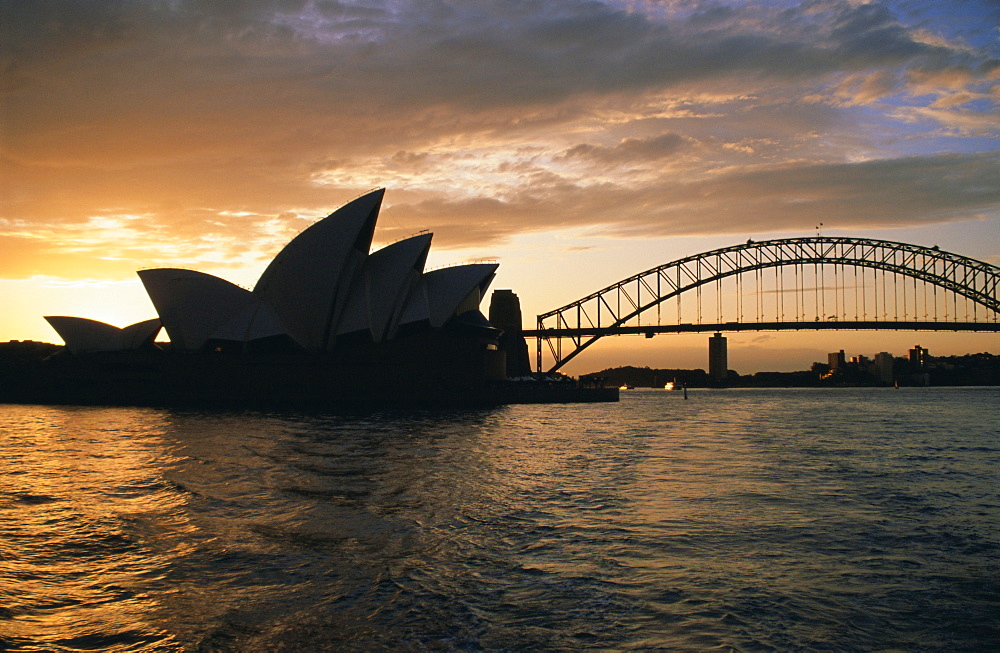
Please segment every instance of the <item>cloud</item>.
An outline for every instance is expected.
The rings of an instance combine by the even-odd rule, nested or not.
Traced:
[[[733,172],[702,181],[674,185],[654,184],[639,188],[626,188],[605,184],[588,187],[564,183],[531,184],[507,200],[450,201],[445,198],[416,204],[397,203],[392,206],[392,220],[414,226],[431,219],[437,247],[470,247],[527,231],[589,227],[613,237],[645,238],[684,235],[757,234],[779,231],[808,232],[820,221],[831,229],[867,229],[921,225],[994,215],[1000,200],[1000,189],[993,182],[1000,160],[996,155],[943,155],[846,164],[788,165]]]
[[[775,166],[736,172],[670,189],[648,188],[636,198],[647,205],[657,205],[660,220],[625,220],[618,231],[624,234],[648,236],[657,235],[731,233],[766,233],[770,231],[807,231],[812,225],[822,222],[832,229],[867,229],[912,226],[972,218],[989,214],[996,216],[1000,198],[1000,188],[990,181],[1000,168],[1000,156],[990,155],[946,155],[848,163]],[[703,218],[695,222],[686,221],[683,217],[685,210]]]
[[[688,140],[679,134],[667,133],[646,139],[628,138],[611,147],[598,146],[587,144],[580,144],[565,151],[562,156],[568,158],[577,158],[586,159],[599,163],[610,163],[629,164],[653,161],[672,156],[688,144]]]
[[[29,159],[56,164],[82,160],[113,165],[177,160],[203,155],[226,159],[255,150],[300,157],[308,151],[360,147],[401,149],[439,133],[500,129],[530,108],[619,96],[626,102],[648,92],[741,78],[747,88],[759,85],[759,79],[790,80],[833,74],[860,74],[893,65],[909,57],[942,64],[961,54],[919,42],[880,8],[831,2],[832,27],[824,27],[827,15],[807,17],[804,10],[786,18],[781,28],[744,27],[748,10],[723,12],[730,20],[705,22],[703,12],[678,23],[663,23],[604,4],[567,2],[401,4],[396,11],[361,9],[341,3],[243,3],[233,6],[188,2],[128,4],[101,3],[88,13],[86,4],[49,2],[5,4],[15,29],[9,56],[18,91],[8,94],[10,115],[19,125],[12,148]]]
[[[997,52],[909,22],[885,4],[827,0],[791,6],[708,3],[648,6],[576,1],[371,3],[298,0],[206,3],[190,0],[108,3],[41,0],[0,3],[0,22],[7,26],[0,54],[0,173],[10,189],[0,197],[0,276],[21,276],[43,264],[76,271],[46,254],[70,243],[79,256],[112,250],[123,266],[210,264],[264,259],[298,230],[368,188],[384,184],[390,189],[379,239],[431,228],[438,246],[487,247],[521,231],[593,226],[620,237],[788,229],[822,215],[846,225],[899,225],[996,213],[995,157],[973,154],[983,150],[996,108]],[[915,156],[920,125],[931,121],[963,140],[952,157],[939,143]],[[140,215],[114,236],[92,229],[95,216]],[[13,253],[26,236],[45,236],[45,245],[32,241],[35,265]],[[108,275],[119,267],[100,263]]]

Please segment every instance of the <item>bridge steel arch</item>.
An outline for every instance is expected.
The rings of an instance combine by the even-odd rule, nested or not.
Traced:
[[[919,280],[961,296],[986,309],[987,319],[983,323],[885,321],[840,323],[774,322],[756,325],[759,330],[784,329],[874,328],[899,329],[904,324],[918,330],[970,330],[997,331],[1000,320],[1000,267],[981,261],[942,250],[898,242],[848,237],[815,236],[753,242],[714,250],[690,256],[641,272],[564,306],[537,316],[537,331],[525,331],[526,336],[537,338],[538,371],[542,370],[543,340],[547,342],[556,364],[548,371],[553,373],[603,336],[621,334],[703,330],[684,325],[667,328],[626,324],[667,300],[724,278],[764,269],[800,265],[829,266],[849,266],[879,270]],[[568,338],[575,347],[564,356],[562,349],[562,338]],[[750,330],[752,323],[730,323],[737,330]],[[728,325],[710,325],[712,330],[725,330]]]

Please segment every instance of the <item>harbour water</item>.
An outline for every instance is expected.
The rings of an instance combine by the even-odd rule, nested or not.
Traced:
[[[1000,388],[863,389],[690,391],[688,401],[678,392],[634,390],[614,404],[515,405],[486,410],[322,415],[84,407],[0,406],[0,649],[20,651],[576,650],[580,649],[981,651],[1000,649]]]

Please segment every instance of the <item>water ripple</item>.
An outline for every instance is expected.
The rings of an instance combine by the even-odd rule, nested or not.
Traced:
[[[0,406],[0,648],[14,651],[339,650],[873,650],[986,650],[1000,648],[1000,476],[1000,392],[996,389],[841,390],[837,391],[692,391],[687,402],[668,392],[629,392],[619,404],[515,406],[477,411],[397,411],[362,416],[21,406]]]

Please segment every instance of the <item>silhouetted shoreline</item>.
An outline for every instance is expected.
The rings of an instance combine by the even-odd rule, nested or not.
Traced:
[[[358,408],[388,406],[491,406],[518,403],[571,403],[619,400],[617,387],[584,387],[564,377],[507,381],[482,378],[476,366],[452,365],[446,368],[432,368],[419,356],[349,361],[331,355],[245,354],[223,353],[187,354],[159,350],[120,352],[100,352],[76,356],[57,345],[27,341],[0,343],[0,402],[16,403],[247,408],[273,409]]]
[[[741,375],[731,369],[725,382],[714,382],[704,369],[662,369],[633,366],[615,367],[580,376],[581,380],[605,385],[662,388],[669,382],[674,383],[676,388],[739,387],[887,387],[895,384],[880,380],[865,370],[848,364],[833,373],[826,364],[814,363],[810,370],[787,372],[758,372],[753,374]],[[935,357],[923,366],[917,366],[902,358],[896,359],[895,381],[901,386],[1000,386],[1000,356],[986,353]]]

